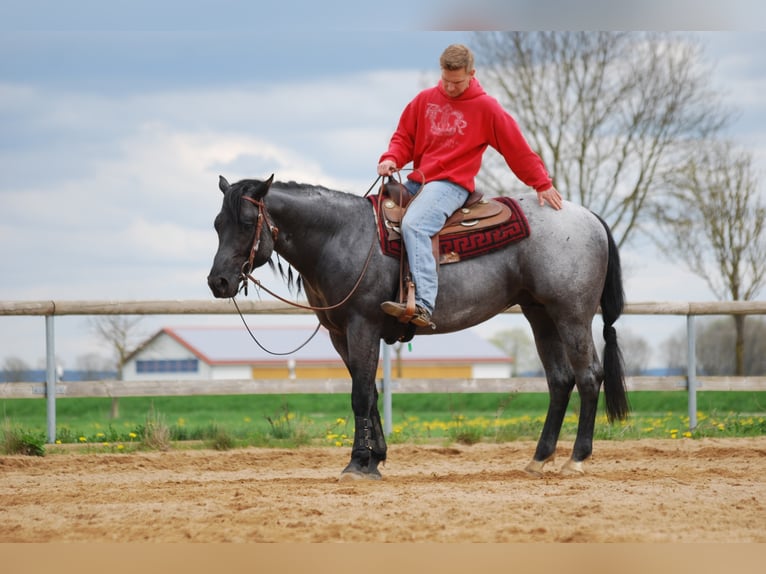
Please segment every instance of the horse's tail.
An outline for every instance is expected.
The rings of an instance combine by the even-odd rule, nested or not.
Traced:
[[[625,295],[623,288],[620,258],[618,249],[607,223],[600,217],[596,215],[599,220],[606,230],[608,243],[608,261],[605,282],[600,301],[602,317],[604,322],[603,333],[605,344],[603,356],[604,378],[604,387],[607,415],[609,422],[627,419],[630,410],[625,383],[623,358],[618,343],[616,330],[613,325],[623,312]]]

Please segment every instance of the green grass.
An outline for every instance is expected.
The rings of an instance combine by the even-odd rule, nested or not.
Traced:
[[[129,398],[120,399],[120,418],[110,420],[111,398],[57,398],[57,439],[62,443],[76,443],[119,452],[145,448],[162,449],[167,441],[196,441],[221,450],[246,445],[269,446],[295,446],[306,444],[350,446],[353,435],[353,416],[348,395],[271,395]],[[471,444],[481,441],[505,441],[538,438],[547,408],[547,394],[531,393],[505,394],[483,393],[457,394],[395,394],[393,398],[393,431],[389,439],[390,443],[441,441]],[[643,391],[629,394],[633,413],[627,422],[609,425],[601,407],[596,428],[596,439],[677,438],[711,436],[752,436],[766,434],[766,392],[701,392],[697,393],[698,427],[689,433],[686,391],[653,392]],[[0,403],[0,422],[4,423],[6,440],[0,446],[0,451],[8,451],[11,442],[29,445],[44,441],[47,426],[45,401],[40,399],[2,399]],[[576,430],[579,398],[575,392],[562,431],[562,438],[573,437]]]

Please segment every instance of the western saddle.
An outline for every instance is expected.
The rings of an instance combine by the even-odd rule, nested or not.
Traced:
[[[467,234],[501,225],[511,218],[512,212],[508,206],[501,202],[486,200],[481,192],[475,191],[470,194],[464,205],[449,217],[437,235],[432,238],[432,248],[437,265],[453,263],[460,261],[460,254],[453,252],[441,253],[439,242],[441,237]],[[388,240],[401,240],[401,233],[400,225],[412,196],[402,183],[389,178],[381,186],[379,197],[379,217],[388,235]],[[409,322],[415,312],[415,286],[411,279],[405,245],[402,240],[400,264],[399,301],[406,304],[407,311],[398,319],[402,322]]]

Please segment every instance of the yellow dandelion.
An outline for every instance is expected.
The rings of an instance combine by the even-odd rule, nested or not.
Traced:
[[[87,438],[83,436],[80,436],[79,439],[79,441],[84,443],[85,442],[87,441]]]

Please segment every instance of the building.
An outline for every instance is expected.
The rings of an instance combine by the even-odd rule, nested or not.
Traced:
[[[275,379],[311,379],[348,378],[348,372],[332,345],[327,329],[320,328],[312,338],[315,327],[297,326],[259,327],[254,334],[261,346],[252,339],[244,327],[184,327],[165,327],[145,341],[128,359],[123,369],[123,380],[188,380],[245,379],[252,380]],[[512,359],[475,333],[466,330],[456,333],[416,337],[411,343],[393,345],[392,351],[392,375],[397,378],[502,378],[510,376]],[[377,375],[382,378],[382,366]],[[307,340],[304,346],[291,353]]]

